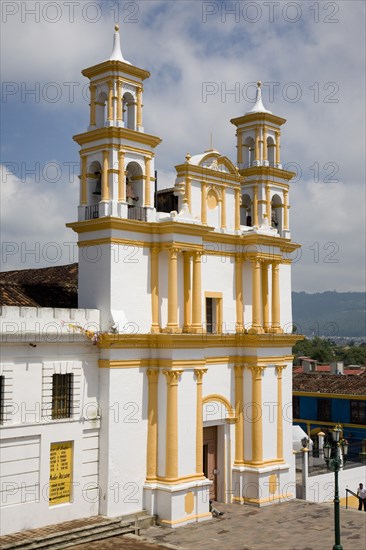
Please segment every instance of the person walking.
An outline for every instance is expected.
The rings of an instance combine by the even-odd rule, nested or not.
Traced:
[[[358,488],[357,491],[357,495],[359,499],[359,503],[358,510],[361,511],[362,511],[362,506],[363,508],[366,513],[366,488],[365,490],[362,483],[360,483]]]

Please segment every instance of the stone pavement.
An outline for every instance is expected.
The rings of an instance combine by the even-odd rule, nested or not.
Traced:
[[[217,508],[224,512],[223,517],[175,529],[158,526],[141,531],[141,537],[131,535],[119,536],[95,542],[73,546],[74,550],[149,550],[165,548],[173,548],[181,550],[317,550],[332,550],[334,542],[333,503],[316,504],[300,500],[291,501],[262,508],[233,504],[229,505],[217,504]],[[366,546],[366,513],[341,507],[341,542],[344,550],[364,550]],[[101,515],[97,517],[65,523],[58,526],[52,526],[27,532],[11,535],[15,543],[35,536],[46,535],[66,527],[73,528],[101,521]],[[3,537],[2,543],[8,542],[9,537]]]

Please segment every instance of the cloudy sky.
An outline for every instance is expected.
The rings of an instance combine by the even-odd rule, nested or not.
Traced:
[[[130,62],[151,72],[151,78],[145,82],[144,105],[144,125],[147,132],[160,136],[163,140],[157,151],[156,163],[161,187],[172,186],[175,178],[174,165],[183,161],[186,153],[197,154],[208,148],[211,131],[215,147],[235,161],[235,130],[229,119],[247,112],[254,97],[254,82],[262,80],[264,104],[273,112],[288,119],[282,133],[282,163],[298,173],[290,192],[290,220],[293,239],[302,244],[302,250],[293,266],[293,289],[311,292],[328,290],[361,291],[365,286],[365,145],[364,122],[365,88],[365,3],[358,1],[239,2],[163,1],[71,1],[16,2],[3,0],[2,5],[2,97],[1,164],[2,270],[47,266],[77,261],[76,237],[64,224],[76,220],[78,196],[78,149],[71,136],[86,130],[88,123],[87,80],[79,74],[82,69],[106,60],[111,53],[114,22],[120,22],[123,54]]]

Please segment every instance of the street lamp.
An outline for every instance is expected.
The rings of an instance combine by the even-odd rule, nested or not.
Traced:
[[[338,473],[341,468],[342,464],[345,464],[347,458],[348,448],[348,442],[344,439],[340,440],[341,428],[338,424],[332,430],[332,444],[326,443],[323,448],[325,462],[326,462],[328,470],[333,470],[335,474],[334,514],[335,528],[335,543],[332,550],[344,550],[340,543],[340,505],[339,496],[338,477]]]

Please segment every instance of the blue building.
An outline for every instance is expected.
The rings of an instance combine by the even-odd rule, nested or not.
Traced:
[[[343,437],[349,441],[349,458],[357,459],[362,458],[366,459],[366,373],[359,375],[335,375],[315,373],[311,374],[299,373],[293,375],[293,423],[302,427],[313,441],[316,449],[317,441],[316,435],[320,430],[327,435],[329,431],[336,424],[341,424],[343,431]]]

